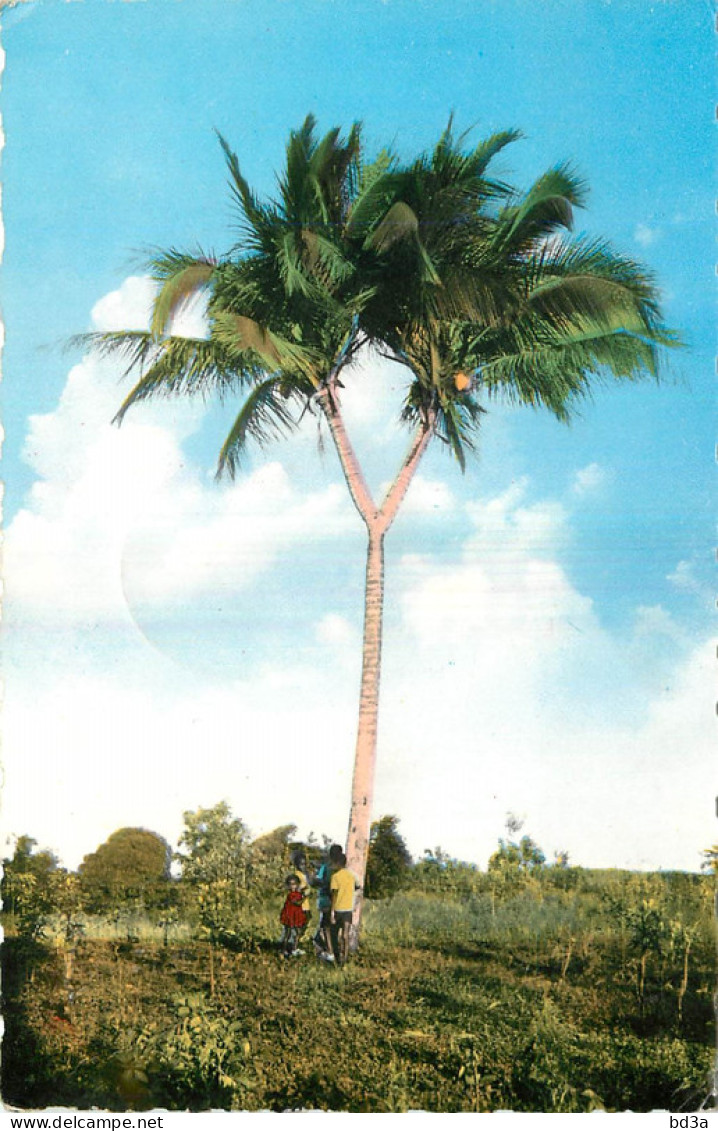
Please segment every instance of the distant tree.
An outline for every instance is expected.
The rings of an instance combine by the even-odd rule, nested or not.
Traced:
[[[566,891],[573,889],[578,885],[581,872],[580,868],[571,865],[568,850],[556,850],[554,854],[554,859],[552,865],[546,869],[545,878],[550,886],[557,890]]]
[[[17,872],[8,877],[5,886],[6,908],[11,908],[15,928],[21,937],[36,938],[41,935],[44,922],[51,906],[48,893],[40,890],[36,877],[30,872]]]
[[[233,816],[231,809],[225,800],[210,808],[201,808],[183,813],[184,830],[179,840],[180,851],[175,854],[175,860],[180,864],[182,881],[189,884],[208,883],[224,880],[243,888],[247,886],[251,855],[249,831],[241,819]]]
[[[508,835],[511,839],[499,838],[499,847],[489,860],[488,869],[490,873],[502,872],[507,873],[513,872],[529,874],[544,867],[546,860],[544,853],[530,836],[525,835],[518,841],[514,839],[523,827],[524,821],[512,813],[508,813],[505,822]],[[566,853],[566,864],[569,859]]]
[[[286,851],[297,831],[297,826],[293,824],[286,824],[278,827],[252,840],[252,853],[268,854],[272,855],[279,851]]]
[[[411,869],[411,884],[421,890],[434,892],[460,897],[466,897],[477,892],[481,885],[481,876],[476,864],[454,858],[439,846],[432,849],[425,849],[423,856]]]
[[[399,817],[388,815],[371,824],[368,858],[365,880],[365,893],[371,899],[383,898],[393,895],[406,884],[412,863],[412,859],[402,836],[398,831]]]
[[[256,895],[260,896],[282,884],[287,869],[291,863],[292,842],[297,830],[295,825],[283,825],[253,840],[250,847],[250,863],[251,885]]]
[[[116,831],[95,852],[85,856],[78,870],[82,887],[88,898],[91,910],[107,910],[120,904],[142,901],[149,907],[162,902],[170,876],[171,850],[166,841],[159,835],[146,829],[126,827]]]
[[[512,812],[506,814],[505,826],[510,837],[514,837],[523,827],[525,821]]]
[[[234,817],[227,802],[223,801],[210,808],[201,808],[183,813],[185,828],[179,842],[180,850],[175,856],[181,867],[181,886],[184,892],[185,910],[190,910],[198,917],[202,932],[208,943],[210,997],[214,994],[215,984],[214,950],[218,942],[225,941],[236,935],[251,874],[252,851],[248,829],[241,819]]]
[[[3,910],[14,915],[30,916],[33,920],[44,912],[50,905],[50,878],[58,867],[58,859],[48,848],[35,853],[36,840],[28,835],[21,835],[17,839],[13,856],[3,860],[3,875],[0,888],[2,898]]]
[[[545,856],[543,852],[533,839],[525,835],[518,843],[505,841],[500,838],[498,850],[490,857],[488,868],[490,872],[502,868],[516,869],[518,872],[529,873],[536,871],[545,865]]]

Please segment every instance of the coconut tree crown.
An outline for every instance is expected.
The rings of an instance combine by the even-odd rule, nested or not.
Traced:
[[[432,150],[406,165],[384,150],[372,162],[363,161],[361,125],[354,124],[345,138],[336,127],[319,138],[312,115],[290,136],[275,199],[261,201],[246,182],[235,154],[220,135],[241,237],[223,258],[172,249],[152,255],[148,266],[157,287],[149,331],[90,335],[97,350],[121,353],[140,377],[117,412],[118,423],[133,404],[154,396],[196,394],[241,395],[244,401],[220,452],[218,471],[234,475],[248,440],[263,443],[298,426],[308,405],[324,390],[333,396],[339,374],[368,340],[406,367],[410,375],[401,419],[412,426],[423,425],[445,441],[463,468],[466,450],[473,447],[486,400],[500,394],[518,403],[545,407],[564,420],[596,379],[657,377],[660,350],[678,341],[662,322],[655,283],[647,271],[603,242],[571,237],[574,209],[585,205],[586,186],[567,164],[550,168],[524,194],[489,173],[493,161],[521,136],[515,129],[497,133],[466,150],[467,135],[455,136],[451,120]],[[172,334],[174,316],[193,296],[207,294],[208,336],[199,340]]]

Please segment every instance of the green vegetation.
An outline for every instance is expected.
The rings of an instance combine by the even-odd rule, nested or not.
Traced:
[[[23,837],[6,876],[5,941],[3,945],[3,1099],[23,1109],[55,1105],[116,1110],[185,1109],[479,1112],[497,1110],[573,1112],[597,1109],[695,1111],[712,1091],[714,1028],[711,997],[714,983],[713,878],[699,874],[643,874],[570,868],[565,857],[548,866],[538,846],[512,826],[486,872],[435,849],[414,864],[404,856],[396,817],[376,821],[373,844],[392,849],[378,857],[393,894],[366,900],[362,948],[342,971],[319,964],[310,953],[286,962],[277,955],[278,919],[294,829],[289,825],[255,841],[225,804],[185,815],[180,878],[166,880],[165,900],[141,906],[135,893],[115,909],[92,913],[81,881]],[[16,876],[44,876],[45,903],[30,916],[15,884]]]
[[[165,840],[154,833],[140,828],[124,828],[115,832],[94,852],[84,857],[79,869],[82,886],[88,897],[88,904],[91,909],[100,911],[141,898],[150,901],[161,897],[165,881],[169,879],[171,855],[171,849]]]
[[[407,884],[412,862],[410,854],[402,837],[398,830],[398,818],[394,816],[385,816],[371,826],[370,840],[365,881],[365,892],[369,899],[382,898],[392,895]]]

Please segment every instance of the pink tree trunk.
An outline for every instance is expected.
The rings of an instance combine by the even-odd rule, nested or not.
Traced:
[[[383,612],[384,580],[384,532],[370,528],[367,551],[362,671],[360,691],[359,714],[346,851],[347,865],[363,886],[371,824],[377,743]],[[360,892],[355,919],[358,925],[361,915],[361,896]]]
[[[406,457],[380,508],[376,507],[345,429],[334,388],[327,390],[321,402],[337,451],[351,497],[367,528],[368,540],[366,571],[362,674],[349,825],[346,846],[347,864],[363,887],[371,825],[377,744],[384,588],[384,537],[395,518],[433,433],[434,418],[429,416],[418,428]],[[356,910],[352,944],[356,946],[361,915],[362,897],[360,892]]]

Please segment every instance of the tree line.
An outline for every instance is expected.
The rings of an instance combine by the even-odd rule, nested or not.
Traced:
[[[64,915],[70,932],[73,919],[83,914],[121,917],[133,913],[147,912],[169,927],[180,920],[197,921],[213,938],[236,930],[247,902],[262,903],[277,897],[293,853],[302,847],[311,867],[318,867],[330,841],[310,834],[304,842],[296,839],[297,826],[288,824],[253,839],[247,826],[223,800],[212,807],[184,812],[184,827],[175,852],[162,836],[145,828],[125,827],[114,832],[73,871],[63,868],[53,851],[37,848],[37,843],[29,834],[18,837],[12,857],[5,858],[1,888],[4,912],[11,916],[20,934],[38,934],[49,915]],[[422,857],[414,861],[399,830],[399,818],[389,814],[372,823],[364,892],[369,899],[385,899],[410,886],[455,893],[474,889],[481,872],[476,864],[456,860],[439,847],[425,850]],[[547,866],[543,852],[528,835],[518,839],[520,823],[508,818],[506,839],[501,839],[487,866],[495,884],[530,875]],[[567,871],[568,857],[559,853],[552,868]]]
[[[101,916],[131,936],[137,917],[148,917],[164,929],[165,941],[180,922],[194,927],[212,943],[240,941],[246,912],[278,901],[294,853],[302,848],[311,868],[317,868],[331,843],[327,836],[296,839],[297,827],[289,823],[253,839],[247,825],[223,802],[183,813],[184,827],[175,851],[161,835],[147,829],[127,827],[117,830],[93,852],[86,855],[75,872],[64,868],[50,849],[39,849],[31,835],[18,836],[13,855],[4,860],[0,889],[4,914],[18,934],[39,939],[50,920],[59,921],[68,941],[80,933],[86,916]],[[544,887],[566,891],[578,885],[591,871],[570,866],[567,852],[556,852],[551,863],[533,837],[522,833],[522,822],[507,814],[505,837],[501,837],[485,871],[474,863],[456,859],[440,847],[425,850],[420,858],[414,860],[399,829],[400,818],[389,814],[372,823],[364,890],[365,897],[376,902],[411,889],[458,899],[489,895],[493,906],[502,904],[524,889]],[[718,872],[716,847],[704,851],[703,871]]]

